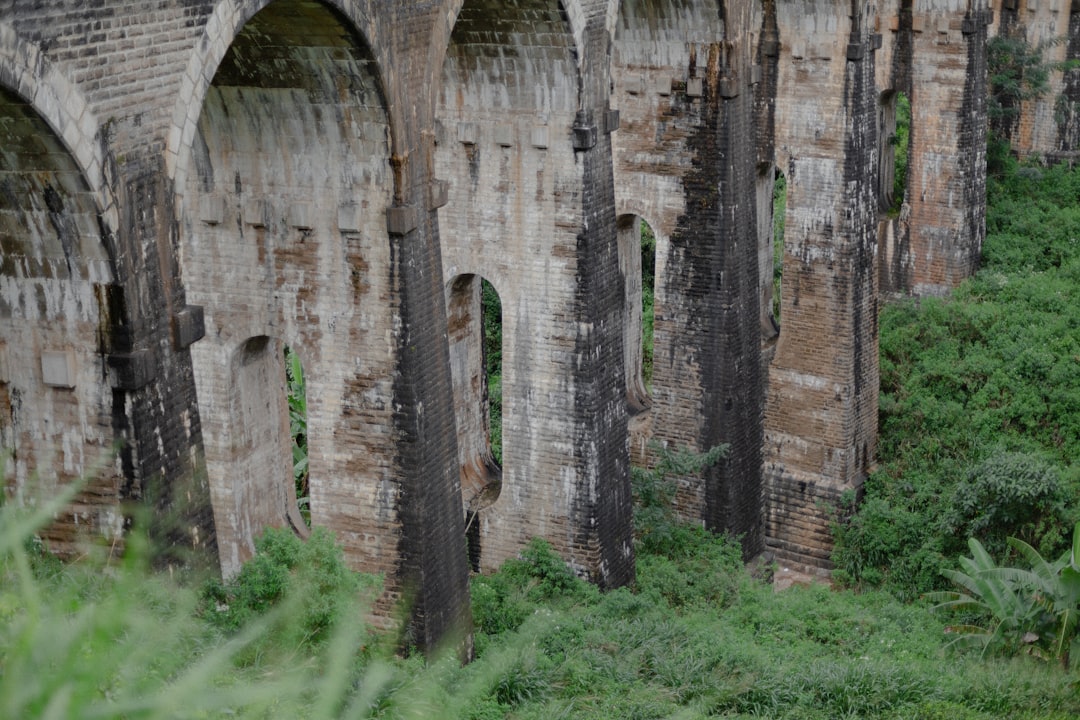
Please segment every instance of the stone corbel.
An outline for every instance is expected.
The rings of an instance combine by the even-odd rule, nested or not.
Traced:
[[[187,305],[172,316],[172,329],[174,349],[182,350],[190,346],[205,336],[205,329],[204,310],[202,306],[194,305]]]

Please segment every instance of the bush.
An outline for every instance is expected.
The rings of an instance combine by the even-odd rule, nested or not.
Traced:
[[[215,625],[230,632],[235,632],[288,598],[298,616],[288,624],[290,630],[298,633],[294,640],[299,643],[319,644],[327,638],[346,609],[354,607],[361,587],[361,576],[346,567],[342,551],[327,528],[316,527],[305,542],[288,529],[267,528],[256,542],[256,555],[242,567],[237,577],[226,583],[214,580],[207,582],[203,592],[205,617]],[[379,582],[369,576],[364,583],[368,591],[372,591]]]
[[[978,463],[956,487],[945,520],[945,537],[953,539],[964,537],[978,537],[992,555],[1003,555],[1006,549],[1006,537],[1015,536],[1034,546],[1044,555],[1058,554],[1069,540],[1061,531],[1068,526],[1069,517],[1066,508],[1066,497],[1057,468],[1042,457],[1031,453],[998,451]]]

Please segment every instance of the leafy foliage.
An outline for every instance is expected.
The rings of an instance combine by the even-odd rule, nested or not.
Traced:
[[[773,220],[773,285],[772,308],[773,317],[779,321],[781,312],[781,297],[783,270],[784,244],[786,216],[787,192],[787,184],[785,175],[777,171],[773,189],[773,200],[772,204]]]
[[[298,506],[305,521],[310,527],[309,466],[308,460],[307,407],[306,383],[299,355],[287,345],[284,352],[287,394],[292,445],[293,470]]]
[[[968,624],[946,628],[956,636],[952,643],[978,646],[984,653],[1015,654],[1022,651],[1047,659],[1055,659],[1068,670],[1071,649],[1080,616],[1080,526],[1078,522],[1074,529],[1073,547],[1054,563],[1049,563],[1030,545],[1016,538],[1009,538],[1009,542],[1028,562],[1030,569],[997,566],[989,554],[975,538],[969,540],[972,558],[960,557],[961,571],[947,569],[942,572],[965,592],[950,591],[931,593],[926,597],[939,602],[935,609],[974,612],[983,618],[984,624]]]
[[[1008,138],[1019,117],[1022,102],[1040,97],[1049,90],[1049,75],[1056,66],[1044,60],[1043,51],[1057,41],[1032,46],[1024,37],[1005,33],[1000,33],[987,41],[988,80],[990,89],[987,110],[991,131],[999,137]]]
[[[502,307],[500,298],[493,285],[483,278],[481,284],[481,306],[483,330],[483,354],[487,385],[487,394],[489,418],[489,436],[492,453],[497,462],[502,463]]]
[[[903,92],[897,94],[895,116],[895,133],[889,140],[894,149],[893,201],[890,214],[898,214],[906,193],[909,154],[911,115],[910,98]]]
[[[1067,543],[1067,532],[1077,518],[1077,506],[1063,501],[1080,493],[1080,473],[1074,463],[1080,455],[1080,239],[1080,171],[1065,168],[1017,168],[1008,175],[990,182],[983,269],[946,299],[927,298],[884,306],[880,316],[881,376],[879,466],[864,485],[865,500],[854,514],[836,523],[835,579],[863,587],[884,587],[905,600],[944,585],[939,571],[965,550],[960,540],[970,532],[995,551],[1006,548],[1005,537],[1016,534],[1049,556],[1056,556]],[[993,496],[994,507],[975,508]]]
[[[288,627],[300,633],[293,640],[298,643],[319,643],[325,640],[356,598],[361,586],[360,577],[345,566],[342,551],[329,531],[317,526],[305,542],[288,529],[267,528],[256,542],[256,555],[246,563],[234,579],[225,583],[215,580],[208,581],[203,592],[203,613],[212,624],[231,632],[236,632],[281,603],[289,601],[296,607],[297,618]],[[368,580],[369,591],[375,581]]]
[[[673,505],[676,489],[674,477],[695,474],[714,464],[729,453],[729,445],[717,445],[704,453],[695,453],[685,449],[673,450],[654,444],[651,448],[658,458],[652,468],[632,467],[631,478],[634,512],[635,540],[640,551],[662,553],[679,550],[683,529],[675,516]]]
[[[1027,542],[1041,545],[1047,553],[1063,544],[1060,529],[1067,526],[1068,514],[1066,507],[1067,497],[1056,467],[1037,455],[1022,452],[1008,453],[999,451],[993,453],[976,465],[967,477],[957,485],[944,517],[945,530],[954,537],[986,537],[990,553],[999,554],[1005,552],[1005,543],[998,540],[1007,536],[1015,536]]]
[[[651,388],[654,346],[655,289],[656,239],[652,228],[642,220],[641,225],[642,308],[642,341],[643,345],[642,362],[642,370],[643,378],[646,388]]]

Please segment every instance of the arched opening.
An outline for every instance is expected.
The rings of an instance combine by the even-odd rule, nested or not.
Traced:
[[[909,98],[902,92],[887,91],[882,94],[879,106],[879,134],[882,144],[879,154],[878,195],[878,210],[893,216],[899,214],[906,193],[909,142],[910,138],[911,110]]]
[[[106,355],[114,349],[113,329],[123,323],[123,299],[103,237],[99,209],[88,182],[72,154],[34,106],[15,93],[0,86],[0,452],[10,452],[1,477],[5,494],[31,496],[52,490],[32,483],[64,484],[86,478],[87,484],[67,510],[41,534],[54,553],[73,554],[86,550],[79,545],[95,536],[113,546],[125,523],[118,503],[128,490],[120,458],[114,456],[114,445],[126,428],[123,393],[112,389]]]
[[[247,452],[227,401],[232,353],[255,337],[284,338],[302,357],[309,479],[306,506],[312,522],[346,534],[346,558],[354,567],[392,574],[400,524],[392,510],[398,473],[398,438],[394,435],[395,319],[386,215],[393,189],[387,113],[376,60],[349,20],[324,3],[276,1],[252,16],[231,41],[206,92],[190,151],[181,220],[181,264],[188,300],[205,308],[207,336],[191,347],[223,573],[235,572],[251,551],[253,539],[265,525],[290,525],[303,534],[307,526],[298,509],[283,342],[274,339],[272,352],[256,363],[273,391],[274,425],[261,433],[268,474],[252,475],[243,467],[258,451]]]
[[[289,416],[289,431],[291,443],[291,455],[297,508],[307,527],[311,527],[310,502],[310,487],[308,422],[306,380],[300,355],[286,344],[284,351],[286,394]]]
[[[653,339],[655,295],[656,240],[652,227],[637,215],[625,215],[618,218],[617,227],[620,266],[625,286],[624,323],[624,366],[628,412],[633,416],[651,407],[650,393],[653,362]]]
[[[787,202],[787,178],[778,167],[766,165],[759,167],[757,182],[757,214],[759,247],[759,285],[761,293],[760,306],[760,323],[763,342],[772,344],[780,331],[781,297],[783,269],[785,221]]]
[[[479,570],[481,553],[480,513],[494,503],[500,495],[502,478],[502,307],[500,297],[492,284],[478,275],[466,273],[453,280],[448,289],[448,333],[463,501],[466,520],[466,541],[472,570]]]

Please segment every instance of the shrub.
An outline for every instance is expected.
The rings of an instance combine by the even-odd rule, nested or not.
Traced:
[[[1011,452],[997,451],[978,463],[956,487],[945,518],[945,537],[978,537],[990,553],[999,555],[1005,553],[1007,536],[1015,536],[1035,546],[1044,554],[1058,553],[1066,540],[1060,530],[1069,522],[1065,506],[1066,498],[1057,468],[1042,457],[1028,452]]]
[[[346,567],[342,551],[327,528],[316,527],[306,542],[287,529],[267,528],[256,542],[256,555],[242,567],[239,574],[230,582],[208,581],[203,592],[205,617],[214,624],[233,633],[288,598],[299,616],[289,626],[290,630],[299,631],[296,642],[317,644],[326,639],[346,608],[353,607],[361,587],[361,577]],[[368,576],[364,581],[368,591],[373,590],[378,581]]]

